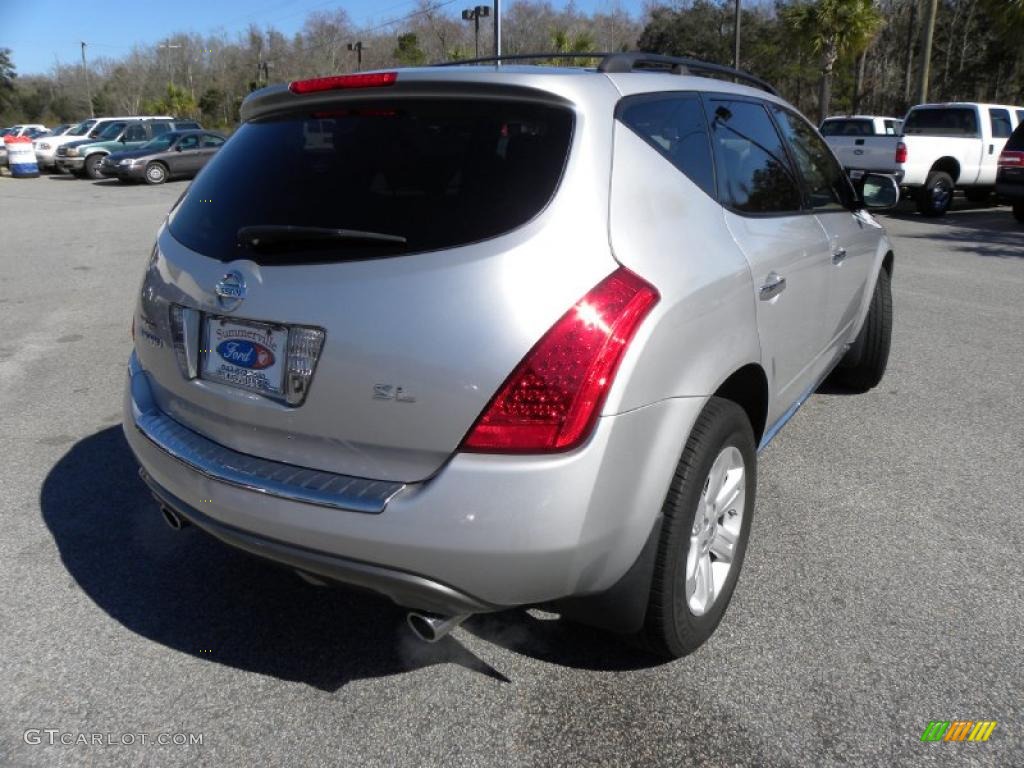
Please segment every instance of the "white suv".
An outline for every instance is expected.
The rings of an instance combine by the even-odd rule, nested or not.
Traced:
[[[194,181],[159,232],[138,298],[124,406],[124,431],[167,521],[177,530],[187,521],[236,546],[289,565],[311,581],[339,581],[376,590],[409,609],[413,630],[436,640],[469,614],[538,604],[642,639],[657,652],[675,657],[697,648],[715,629],[737,584],[754,510],[757,455],[832,369],[846,386],[866,390],[884,375],[890,342],[893,255],[888,239],[814,127],[764,83],[746,74],[697,61],[614,53],[593,70],[485,64],[343,75],[268,87],[247,97],[242,125]],[[868,176],[863,189],[868,203],[891,206],[899,193],[892,178]],[[745,85],[703,77],[722,74]]]

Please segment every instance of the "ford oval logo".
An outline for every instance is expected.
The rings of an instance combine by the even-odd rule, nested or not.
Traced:
[[[231,311],[239,306],[246,295],[246,287],[244,279],[238,271],[230,271],[224,275],[216,285],[214,290],[218,298],[218,303],[221,308],[227,311]]]
[[[273,365],[275,360],[274,354],[270,349],[259,343],[247,340],[231,339],[220,342],[216,348],[217,354],[228,363],[253,370],[263,370]]]

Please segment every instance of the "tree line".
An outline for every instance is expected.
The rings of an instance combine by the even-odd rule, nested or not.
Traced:
[[[206,125],[228,128],[237,123],[240,104],[248,93],[268,83],[363,69],[410,66],[471,58],[477,47],[486,55],[493,47],[491,19],[482,20],[478,42],[474,37],[474,25],[461,19],[453,0],[421,0],[411,13],[370,28],[357,26],[343,9],[310,13],[294,36],[254,23],[242,34],[172,34],[155,46],[135,46],[125,56],[92,58],[87,65],[57,62],[48,74],[18,76],[9,51],[0,48],[0,126],[26,121],[50,124],[78,120],[90,114],[108,114],[171,114],[201,119]],[[1024,30],[1024,0],[740,0],[740,66],[773,83],[785,97],[808,115],[861,112],[899,116],[925,92],[931,101],[1024,102],[1024,58],[1019,41]],[[618,51],[638,49],[733,64],[736,21],[736,0],[688,0],[647,6],[641,18],[620,10],[587,14],[571,5],[558,9],[543,0],[520,0],[510,4],[502,19],[503,53]]]

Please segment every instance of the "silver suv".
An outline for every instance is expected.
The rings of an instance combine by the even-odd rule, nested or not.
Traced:
[[[898,192],[891,178],[869,176],[857,194],[815,128],[756,77],[701,62],[617,53],[591,69],[476,64],[328,77],[265,88],[245,100],[242,125],[173,208],[157,237],[133,319],[134,346],[124,404],[125,433],[167,521],[177,529],[189,522],[235,546],[285,564],[314,583],[339,582],[379,591],[410,611],[409,624],[423,639],[438,640],[469,614],[533,605],[641,639],[660,655],[686,655],[710,636],[727,607],[743,562],[755,501],[757,455],[829,373],[848,388],[869,389],[882,378],[889,351],[893,255],[884,230],[866,208],[892,206]]]

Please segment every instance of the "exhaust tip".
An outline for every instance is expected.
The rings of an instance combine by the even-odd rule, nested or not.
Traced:
[[[407,623],[414,634],[422,640],[429,643],[435,643],[441,640],[468,618],[469,614],[446,616],[414,612],[410,612],[407,616]]]
[[[180,531],[188,523],[179,514],[166,505],[161,505],[160,509],[162,517],[169,527],[176,531]]]

